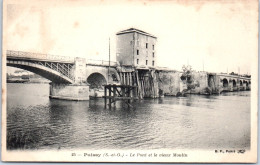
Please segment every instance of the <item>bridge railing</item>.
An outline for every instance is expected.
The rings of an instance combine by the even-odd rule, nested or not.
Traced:
[[[63,56],[55,55],[46,54],[38,53],[27,52],[19,51],[7,50],[6,55],[10,57],[19,57],[35,59],[44,60],[59,61],[63,61],[74,62],[74,57]]]
[[[88,59],[86,63],[92,65],[90,64],[95,65],[109,66],[109,61],[99,60]],[[118,65],[117,62],[111,61],[110,62],[110,66],[117,66]]]
[[[251,80],[249,79],[252,79],[243,75],[234,75],[221,73],[216,75],[220,76],[233,78],[244,79]]]

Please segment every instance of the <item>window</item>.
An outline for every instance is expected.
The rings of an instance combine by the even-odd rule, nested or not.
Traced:
[[[146,65],[148,65],[148,60],[146,60]]]
[[[146,48],[148,48],[148,43],[146,43]]]
[[[139,55],[139,50],[137,48],[137,55]]]
[[[152,45],[153,51],[154,49],[154,45]]]
[[[137,64],[139,64],[139,59],[137,59]]]
[[[155,53],[153,51],[153,57],[155,57]]]
[[[152,61],[152,66],[154,66],[154,61]]]

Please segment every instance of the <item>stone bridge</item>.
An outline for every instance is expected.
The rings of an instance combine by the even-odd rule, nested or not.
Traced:
[[[170,70],[165,68],[162,69],[158,68],[135,68],[132,66],[119,66],[117,62],[113,62],[98,60],[87,60],[83,58],[75,58],[45,54],[34,53],[8,50],[6,53],[7,66],[10,66],[24,69],[37,74],[51,81],[50,90],[50,97],[53,98],[73,100],[88,100],[90,95],[93,96],[103,96],[103,85],[108,84],[140,85],[140,91],[144,97],[157,97],[162,94],[171,95],[175,95],[180,92],[185,88],[180,78],[182,72]],[[228,91],[251,90],[251,78],[234,75],[203,72],[194,72],[195,79],[199,85],[196,89],[189,91],[192,93],[197,93],[201,94],[210,93],[220,93],[223,91]],[[135,74],[139,72],[139,76]],[[153,76],[149,75],[152,73]]]
[[[55,98],[77,100],[87,100],[89,95],[89,89],[101,89],[103,84],[112,83],[114,84],[119,83],[120,78],[117,70],[117,66],[118,66],[116,62],[112,62],[100,60],[87,60],[83,58],[73,58],[65,56],[60,56],[45,54],[27,52],[7,50],[6,55],[6,62],[7,66],[15,67],[29,71],[37,74],[51,81],[50,97]]]
[[[216,78],[217,82],[218,83],[221,88],[222,86],[222,91],[233,91],[246,90],[250,90],[251,88],[251,78],[239,76],[239,75],[221,74],[216,74]],[[209,83],[213,77],[210,77],[209,75]],[[210,87],[210,82],[209,85]]]
[[[202,72],[194,72],[194,78],[196,82],[199,85],[194,89],[190,90],[190,93],[199,94],[212,94],[216,93],[217,94],[223,92],[229,92],[236,91],[251,90],[251,78],[246,77],[238,75],[233,75],[221,73],[221,74],[216,73]],[[164,92],[163,93],[166,95],[173,95],[173,96],[187,88],[186,84],[184,84],[180,78],[182,73],[178,71],[172,70],[160,70],[159,75],[159,90]]]

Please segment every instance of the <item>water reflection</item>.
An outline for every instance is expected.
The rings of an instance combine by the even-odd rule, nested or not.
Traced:
[[[7,149],[53,149],[58,150],[75,148],[90,149],[156,149],[167,148],[171,149],[182,148],[186,149],[193,148],[207,149],[228,148],[250,148],[250,92],[242,92],[224,93],[220,95],[206,96],[197,96],[193,95],[186,97],[167,97],[156,99],[146,99],[135,102],[133,108],[127,107],[124,102],[117,102],[115,107],[105,109],[103,99],[99,99],[79,102],[73,101],[53,100],[48,98],[48,84],[8,84],[7,121]]]

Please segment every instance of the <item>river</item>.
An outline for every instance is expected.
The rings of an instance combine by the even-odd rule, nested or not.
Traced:
[[[104,104],[103,99],[98,99],[86,101],[68,101],[49,99],[49,84],[25,84],[9,83],[7,86],[7,149],[12,150],[34,150],[71,149],[75,148],[80,149],[224,149],[250,149],[250,91],[223,93],[219,95],[206,96],[200,95],[191,95],[187,97],[167,97],[156,99],[146,99],[138,101],[134,104],[134,108],[128,108],[122,103],[118,102],[116,108],[108,109],[104,109]]]

